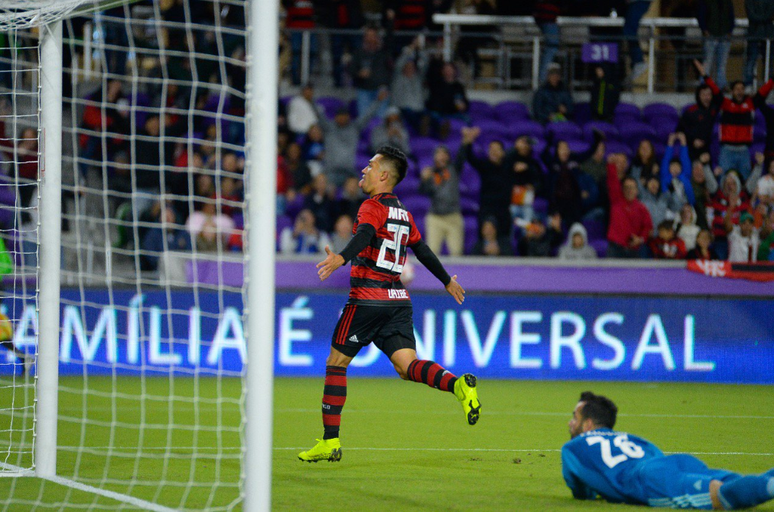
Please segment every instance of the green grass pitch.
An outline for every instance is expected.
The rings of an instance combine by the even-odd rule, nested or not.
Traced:
[[[480,380],[479,387],[483,408],[481,420],[474,428],[467,425],[455,397],[418,384],[392,379],[359,378],[355,369],[349,377],[348,397],[342,420],[343,460],[339,463],[301,463],[295,453],[310,447],[322,433],[320,407],[323,379],[279,379],[275,382],[273,501],[274,510],[513,510],[528,511],[643,510],[635,507],[573,501],[561,478],[559,448],[568,438],[566,423],[580,392],[587,389],[613,397],[621,411],[617,428],[648,438],[667,452],[692,452],[712,466],[747,473],[761,472],[774,466],[774,388],[765,386],[631,383],[550,382]],[[198,380],[198,403],[190,401],[197,383],[190,379],[175,379],[173,387],[167,379],[105,378],[88,378],[88,389],[98,393],[83,397],[83,379],[63,378],[60,395],[59,474],[68,477],[77,461],[80,478],[92,485],[107,477],[105,488],[169,506],[202,509],[207,505],[226,506],[238,497],[239,465],[240,380]],[[82,510],[84,505],[121,510],[138,510],[111,500],[31,478],[0,478],[0,512],[35,510]],[[25,399],[21,391],[15,394],[4,389],[0,396],[0,409]],[[143,392],[160,398],[171,393],[174,399],[146,400],[144,418],[137,397]],[[111,442],[121,455],[106,462],[102,448]],[[143,481],[131,489],[116,480],[129,478],[136,473]],[[136,465],[133,455],[138,445],[149,456]],[[188,427],[197,419],[206,429],[197,433]],[[212,492],[207,483],[217,479],[225,485]],[[219,464],[213,457],[218,450],[229,456]],[[82,427],[84,404],[92,424]],[[7,451],[8,433],[0,441],[0,453]],[[9,416],[0,414],[0,430],[7,427]],[[127,426],[111,430],[111,417]],[[114,390],[124,394],[113,403],[109,396]],[[152,428],[129,428],[142,420]],[[165,466],[159,454],[174,454]],[[72,448],[82,443],[91,449],[80,451]],[[774,511],[774,502],[758,509]],[[33,507],[39,499],[49,506]],[[226,402],[213,400],[219,395],[227,398]]]

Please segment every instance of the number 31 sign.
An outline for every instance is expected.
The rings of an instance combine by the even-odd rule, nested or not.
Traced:
[[[609,62],[616,63],[618,60],[618,45],[615,43],[585,43],[582,47],[582,61],[586,63],[596,63]]]

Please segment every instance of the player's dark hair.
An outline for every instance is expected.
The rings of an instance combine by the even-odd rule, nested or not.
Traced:
[[[588,418],[592,420],[596,426],[613,429],[616,422],[618,409],[612,400],[602,395],[597,395],[590,391],[581,392],[580,401],[585,402],[585,404],[580,412],[581,416],[584,420]]]
[[[383,156],[382,161],[389,162],[397,173],[397,178],[396,185],[402,181],[406,176],[408,164],[406,155],[400,150],[391,146],[383,146],[376,151],[376,154]]]

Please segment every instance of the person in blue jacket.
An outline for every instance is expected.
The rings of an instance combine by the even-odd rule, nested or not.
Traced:
[[[661,188],[668,197],[668,208],[673,212],[678,212],[686,202],[694,206],[695,196],[691,179],[692,171],[692,164],[690,158],[685,133],[679,132],[670,134],[660,170]]]
[[[665,455],[659,448],[646,440],[631,434],[614,430],[618,408],[609,398],[587,391],[582,393],[568,425],[571,438],[561,449],[563,478],[576,499],[588,500],[600,497],[609,502],[645,505],[656,507],[713,510],[734,510],[752,507],[774,498],[774,469],[760,475],[742,475],[724,470],[708,468],[702,461],[688,454]]]

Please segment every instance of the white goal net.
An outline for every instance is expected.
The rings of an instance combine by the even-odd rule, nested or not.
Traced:
[[[250,154],[247,95],[249,43],[246,0],[166,0],[147,2],[28,1],[4,2],[0,9],[0,152],[0,233],[9,255],[0,308],[15,331],[0,353],[0,477],[0,507],[4,510],[228,510],[244,508],[247,337],[247,245]],[[50,208],[49,168],[44,149],[56,127],[41,121],[41,83],[51,71],[41,53],[38,35],[61,20],[63,81],[60,215],[38,216],[38,204]],[[36,350],[46,343],[47,312],[58,311],[58,412],[53,441],[42,437],[40,396],[44,396],[42,356],[34,368]],[[50,250],[38,228],[60,222],[59,304],[42,307]],[[40,441],[54,446],[55,471],[41,471]],[[0,252],[0,273],[6,268]]]

